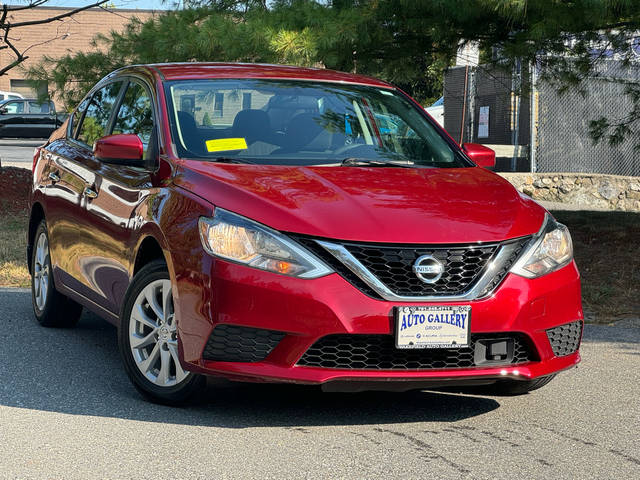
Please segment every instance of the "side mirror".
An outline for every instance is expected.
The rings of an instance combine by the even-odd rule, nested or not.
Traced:
[[[5,106],[4,108],[0,108],[0,115],[3,115],[8,113],[8,110]]]
[[[464,143],[462,147],[467,156],[480,167],[491,168],[495,166],[496,162],[496,156],[493,150],[480,144],[470,143]]]
[[[94,142],[93,151],[95,158],[105,163],[143,167],[146,165],[143,159],[144,148],[142,142],[138,136],[134,134],[118,134],[102,137]]]

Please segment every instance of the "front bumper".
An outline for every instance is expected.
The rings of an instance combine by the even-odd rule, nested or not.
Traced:
[[[525,338],[535,360],[515,365],[484,365],[455,368],[359,369],[324,368],[298,365],[299,360],[314,343],[325,336],[337,334],[393,336],[393,307],[419,304],[384,301],[370,298],[336,273],[315,280],[303,280],[264,272],[204,256],[200,275],[176,276],[176,312],[181,320],[179,326],[180,350],[184,368],[203,374],[223,376],[231,379],[259,382],[289,382],[311,384],[342,381],[411,382],[469,384],[507,378],[527,380],[570,368],[580,361],[578,350],[556,357],[547,334],[548,329],[583,319],[579,274],[574,263],[540,278],[532,280],[509,274],[491,297],[466,303],[472,306],[471,334],[514,334]],[[203,358],[203,352],[215,327],[223,324],[282,332],[275,345],[264,359],[238,358],[245,361],[214,361]],[[451,305],[466,304],[462,302],[446,302]],[[428,302],[422,304],[444,305]]]

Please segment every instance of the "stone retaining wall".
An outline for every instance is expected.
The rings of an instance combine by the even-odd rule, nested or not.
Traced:
[[[538,200],[575,204],[602,209],[628,211],[640,211],[640,177],[630,177],[610,175],[573,173],[499,173],[520,191]]]

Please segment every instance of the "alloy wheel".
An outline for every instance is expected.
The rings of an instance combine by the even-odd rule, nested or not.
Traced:
[[[138,295],[132,308],[129,324],[129,339],[130,347],[136,366],[147,379],[159,387],[174,387],[189,378],[190,373],[183,370],[179,362],[177,342],[177,328],[170,279],[159,279],[148,284]]]
[[[38,310],[42,311],[46,305],[49,283],[49,277],[50,273],[49,266],[49,252],[48,241],[46,233],[42,232],[38,238],[36,245],[36,249],[33,270],[33,278],[35,302]]]

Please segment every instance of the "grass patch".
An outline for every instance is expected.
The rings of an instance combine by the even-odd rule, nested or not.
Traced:
[[[640,213],[632,212],[557,211],[552,213],[558,220],[569,227],[573,239],[575,259],[582,277],[582,295],[586,313],[595,316],[595,322],[604,323],[627,316],[636,317],[640,316]]]
[[[26,233],[28,222],[27,213],[8,215],[0,213],[0,286],[25,287],[30,287],[30,278],[26,262]]]

